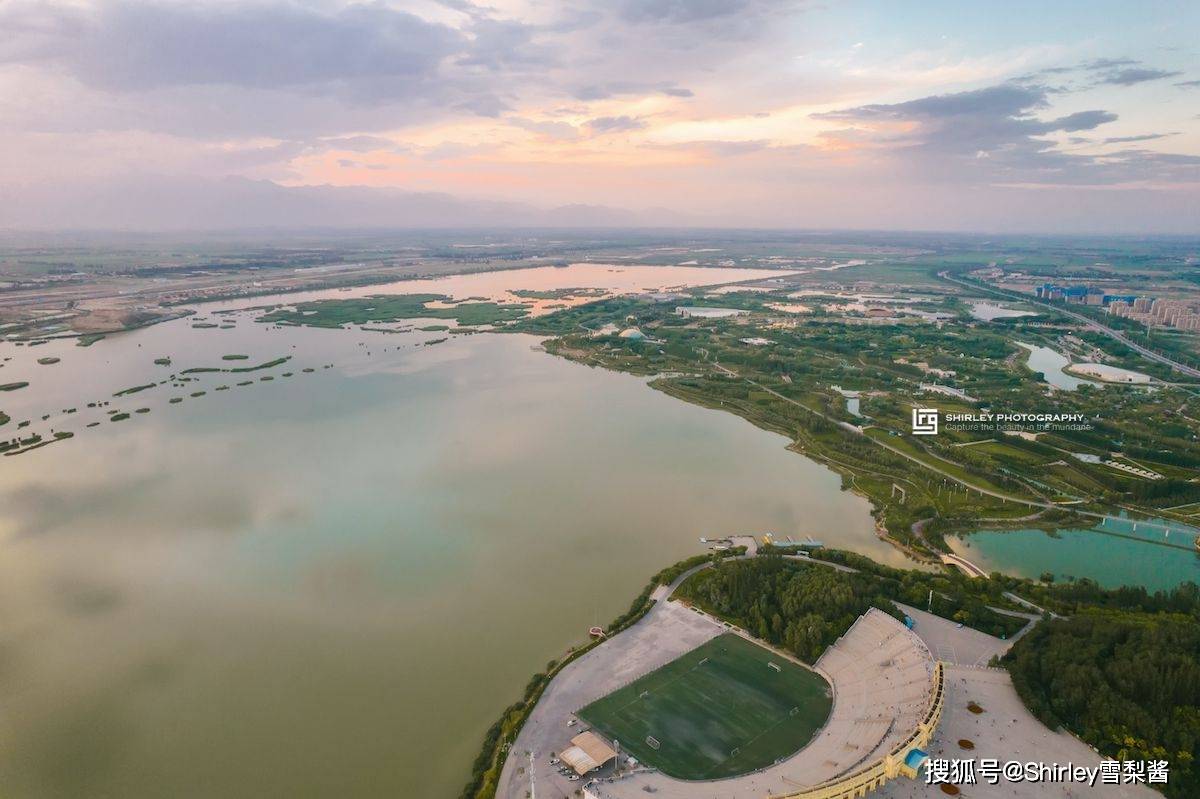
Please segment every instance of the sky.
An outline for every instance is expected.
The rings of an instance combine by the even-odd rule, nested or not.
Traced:
[[[156,226],[162,210],[203,194],[209,206],[237,202],[248,184],[287,196],[327,197],[326,211],[348,225],[366,198],[437,192],[470,202],[544,209],[573,205],[629,209],[645,222],[722,226],[1114,233],[1200,233],[1200,2],[797,2],[789,0],[427,0],[358,3],[269,0],[0,0],[0,226]],[[211,217],[188,205],[197,226]]]

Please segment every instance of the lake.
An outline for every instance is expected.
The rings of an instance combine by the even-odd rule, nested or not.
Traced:
[[[486,728],[548,661],[624,610],[654,571],[703,550],[698,538],[750,532],[809,535],[899,566],[903,557],[876,538],[867,501],[841,490],[838,475],[783,448],[788,441],[726,413],[689,405],[650,389],[641,378],[589,368],[535,350],[536,338],[511,334],[454,335],[413,329],[398,333],[280,327],[257,324],[245,306],[295,301],[293,295],[200,307],[207,329],[187,318],[113,336],[84,349],[69,339],[32,347],[0,342],[0,381],[30,380],[30,387],[0,395],[0,407],[14,417],[2,433],[72,431],[76,437],[0,460],[0,774],[6,797],[444,797],[458,795]],[[755,277],[746,270],[707,270],[688,278],[674,268],[568,268],[417,281],[306,297],[403,290],[483,297],[517,288],[587,287],[637,290]],[[283,357],[285,364],[250,372],[200,372],[180,384],[184,368],[248,368]],[[114,398],[117,391],[166,380],[173,373],[177,381]]]
[[[1058,579],[1087,577],[1110,589],[1125,584],[1141,585],[1152,591],[1172,588],[1186,581],[1200,582],[1200,559],[1192,544],[1197,531],[1179,526],[1166,536],[1160,525],[1138,524],[1122,519],[1109,519],[1104,524],[1088,529],[1065,529],[1049,534],[1042,530],[980,531],[961,538],[946,537],[954,550],[989,572],[993,570],[1035,579],[1048,570]]]
[[[990,321],[1031,316],[1037,316],[1038,312],[1009,307],[982,300],[969,300],[971,317],[981,321]]]
[[[1014,342],[1029,352],[1026,362],[1031,371],[1042,373],[1044,381],[1061,390],[1073,391],[1082,385],[1090,385],[1102,387],[1102,383],[1079,378],[1064,371],[1064,367],[1070,364],[1070,359],[1053,349],[1043,346],[1037,346],[1019,342]]]

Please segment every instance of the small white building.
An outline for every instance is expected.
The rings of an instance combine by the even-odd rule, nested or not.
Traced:
[[[740,316],[749,314],[750,311],[742,309],[714,307],[680,306],[675,308],[675,313],[686,318],[724,318]]]
[[[1106,382],[1130,384],[1149,384],[1153,378],[1146,374],[1101,363],[1080,363],[1068,366],[1067,370],[1074,373]]]

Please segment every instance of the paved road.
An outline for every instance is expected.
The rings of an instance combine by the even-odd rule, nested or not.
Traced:
[[[1168,366],[1176,371],[1191,377],[1200,377],[1200,370],[1191,367],[1173,360],[1136,343],[1120,332],[1104,325],[1082,314],[1026,296],[1000,289],[960,280],[949,276],[948,272],[943,271],[937,275],[947,281],[966,288],[985,291],[1007,298],[1044,306],[1085,324],[1091,329],[1108,335],[1149,360]]]
[[[782,394],[749,378],[742,378],[749,384],[782,400],[803,409],[858,435],[862,435],[868,440],[883,448],[976,492],[1031,507],[1048,508],[1060,508],[1056,503],[1029,500],[977,486],[955,475],[888,443],[865,435],[864,429],[830,416],[807,405]],[[729,376],[742,377],[738,374],[718,363],[715,367]],[[1103,514],[1089,514],[1096,516],[1103,518]]]
[[[1115,516],[1068,507],[1076,502],[1057,503],[1027,499],[980,487],[884,441],[865,435],[863,429],[830,416],[805,404],[784,395],[749,378],[745,378],[732,370],[714,361],[714,367],[728,376],[741,378],[749,384],[782,400],[803,409],[837,425],[848,431],[859,435],[879,446],[973,491],[1007,501],[1035,508],[1069,510],[1076,515],[1103,520],[1111,519],[1118,520]],[[1134,520],[1143,523],[1164,527],[1151,520]]]
[[[683,572],[668,586],[660,586],[654,593],[655,604],[645,616],[633,625],[567,665],[554,678],[538,701],[511,748],[501,772],[497,794],[500,799],[522,799],[544,797],[562,799],[572,795],[586,781],[571,781],[549,760],[566,746],[571,738],[588,727],[573,714],[586,705],[725,632],[723,624],[709,616],[697,613],[678,603],[667,601],[676,588],[691,575],[712,565],[705,563]],[[611,775],[613,766],[608,765],[588,778]],[[568,719],[577,722],[567,727]]]
[[[984,779],[978,765],[981,758],[996,759],[1002,764],[1008,761],[1076,764],[1092,768],[1099,767],[1101,756],[1066,731],[1050,731],[1028,711],[1013,686],[1008,673],[998,669],[951,665],[946,667],[944,714],[928,748],[931,757],[950,759],[974,758],[976,784],[961,784],[961,795],[977,799],[1163,799],[1151,786],[1134,784],[1119,785],[1097,784],[1092,787],[1076,782],[1061,781],[1013,782],[1001,778],[994,786]],[[945,799],[946,795],[937,785],[927,785],[924,779],[895,779],[869,795],[873,799]],[[972,701],[983,708],[985,713],[972,713],[967,708]],[[972,741],[973,751],[967,751],[958,743],[962,740]]]
[[[968,576],[975,577],[987,577],[988,573],[967,559],[952,553],[942,553],[941,558],[943,563],[960,567]]]

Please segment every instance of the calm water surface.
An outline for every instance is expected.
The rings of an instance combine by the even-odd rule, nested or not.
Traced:
[[[1053,349],[1047,347],[1030,345],[1020,342],[1015,342],[1020,346],[1028,350],[1027,365],[1032,371],[1042,373],[1044,381],[1061,390],[1073,391],[1082,385],[1092,385],[1102,387],[1102,383],[1079,378],[1064,371],[1064,367],[1070,364],[1070,359]]]
[[[1200,582],[1200,561],[1193,544],[1197,530],[1180,527],[1165,535],[1162,527],[1139,524],[1136,529],[1130,520],[1110,519],[1092,529],[1068,529],[1049,534],[1040,530],[980,531],[963,538],[948,538],[953,549],[983,568],[1036,579],[1044,572],[1053,572],[1058,579],[1087,577],[1106,587],[1115,587],[1126,584],[1141,585],[1152,591],[1172,588],[1186,581]]]
[[[0,461],[0,776],[4,797],[456,797],[485,729],[544,664],[624,609],[656,569],[699,551],[698,537],[752,531],[809,534],[899,565],[899,555],[875,539],[866,501],[840,490],[837,475],[783,448],[786,441],[727,414],[688,405],[649,389],[641,379],[577,365],[531,349],[532,337],[481,333],[424,346],[442,333],[274,328],[252,322],[253,311],[217,316],[210,305],[199,315],[235,327],[197,330],[185,319],[109,338],[87,349],[65,340],[31,348],[0,343],[0,381],[30,379],[31,387],[0,396],[0,407],[33,430],[72,430],[77,437]],[[194,367],[252,364],[290,354],[286,366],[242,375],[205,373],[180,388],[163,385],[118,399],[112,393]],[[402,290],[487,293],[474,275]],[[559,287],[589,285],[586,273],[554,269]],[[684,282],[673,269],[642,281],[661,288]],[[150,411],[111,423],[106,411]],[[526,287],[505,272],[502,289]],[[48,354],[63,359],[51,367],[34,363]]]

